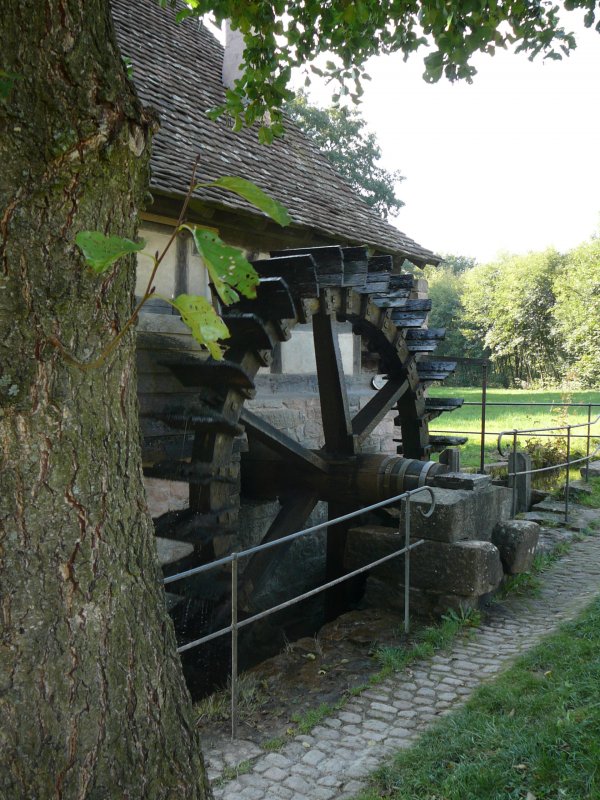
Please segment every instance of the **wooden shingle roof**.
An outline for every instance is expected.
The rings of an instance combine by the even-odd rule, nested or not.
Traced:
[[[225,175],[239,175],[253,181],[281,202],[289,210],[295,229],[305,229],[348,243],[369,245],[383,252],[406,258],[419,265],[438,263],[439,258],[378,216],[334,170],[327,159],[293,123],[289,122],[284,136],[269,146],[258,144],[256,130],[246,129],[234,134],[228,119],[209,120],[206,110],[222,103],[225,96],[221,78],[223,47],[200,21],[187,19],[177,24],[172,9],[162,9],[155,0],[112,0],[113,17],[121,52],[132,62],[134,83],[143,102],[159,111],[162,126],[153,141],[151,191],[177,197],[186,194],[192,166],[198,153],[200,157],[198,179],[206,180]],[[197,198],[216,206],[244,214],[261,214],[239,197],[214,189],[197,191]]]

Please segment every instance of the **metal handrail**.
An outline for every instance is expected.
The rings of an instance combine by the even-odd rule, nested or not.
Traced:
[[[535,474],[543,472],[557,470],[567,466],[570,467],[575,464],[590,460],[600,453],[600,444],[594,452],[589,455],[576,459],[570,460],[570,461],[545,467],[516,472],[507,473],[508,477],[513,477],[528,474]]]
[[[600,421],[600,414],[593,420],[586,421],[588,422],[533,429],[512,429],[501,431],[498,436],[498,440],[497,449],[501,456],[507,455],[502,449],[501,445],[503,436],[510,434],[514,437],[515,435],[519,435],[535,433],[543,433],[553,431],[565,430],[568,432],[562,435],[570,438],[570,431],[575,428],[587,427],[589,429]]]
[[[425,518],[431,517],[436,507],[435,495],[431,487],[422,486],[393,497],[356,510],[350,513],[307,528],[276,540],[252,547],[200,566],[182,572],[162,579],[164,585],[231,563],[231,621],[230,625],[187,643],[177,648],[177,652],[181,653],[229,633],[231,637],[232,664],[231,669],[231,703],[232,739],[236,739],[237,731],[238,655],[238,630],[279,611],[318,594],[401,555],[405,555],[404,600],[404,632],[409,633],[410,571],[410,552],[424,543],[423,539],[410,543],[410,503],[413,496],[424,491],[429,493],[430,504],[426,511],[419,507],[419,513]],[[399,502],[404,502],[404,547],[353,571],[238,622],[238,569],[239,559],[316,532],[357,517],[369,512]]]
[[[438,433],[453,434],[476,435],[481,436],[481,431],[465,430],[432,429],[428,432],[434,434]],[[486,431],[484,434],[486,438],[492,436],[497,437],[502,433],[512,432],[512,428],[510,431],[497,432],[491,431]],[[572,438],[576,438],[587,439],[587,434],[574,434]],[[553,434],[547,433],[541,433],[540,436],[546,438],[552,438]]]
[[[512,517],[516,515],[517,499],[517,477],[551,471],[566,468],[565,499],[565,510],[564,515],[565,523],[568,523],[570,487],[570,470],[572,465],[583,462],[587,462],[585,473],[585,481],[589,482],[589,463],[600,451],[600,445],[590,454],[591,429],[600,419],[600,414],[593,421],[588,410],[588,422],[534,429],[514,429],[501,432],[498,437],[497,448],[501,456],[505,457],[506,453],[502,448],[502,439],[504,435],[511,434],[512,440],[513,470],[516,470],[516,458],[519,435],[526,434],[566,430],[566,434],[556,434],[554,435],[566,437],[567,443],[566,462],[539,468],[533,469],[508,472],[508,479],[512,478]],[[572,429],[587,427],[587,435],[582,438],[587,438],[587,451],[585,456],[577,459],[571,459],[571,449]],[[591,410],[591,403],[587,407]]]
[[[537,406],[563,408],[564,407],[574,407],[587,408],[588,406],[595,407],[600,407],[600,403],[576,403],[553,401],[544,402],[536,401],[486,401],[486,406]],[[483,402],[471,401],[464,401],[461,406],[481,406]]]

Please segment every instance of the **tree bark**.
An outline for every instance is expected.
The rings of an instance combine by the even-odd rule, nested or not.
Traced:
[[[210,796],[188,693],[184,684],[172,626],[166,612],[151,522],[145,507],[139,443],[133,334],[98,370],[82,371],[70,364],[52,342],[58,340],[79,360],[92,359],[124,324],[132,308],[134,272],[132,260],[97,278],[86,268],[73,240],[77,231],[88,229],[134,238],[138,208],[147,189],[149,142],[153,118],[143,110],[125,73],[115,41],[107,0],[3,0],[0,28],[1,68],[18,76],[9,99],[0,104],[0,478],[0,798],[98,798],[205,798]]]

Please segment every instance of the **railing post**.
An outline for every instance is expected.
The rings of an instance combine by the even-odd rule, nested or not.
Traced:
[[[513,480],[512,489],[512,511],[511,516],[513,519],[516,515],[517,509],[517,477],[516,473],[517,469],[517,430],[513,428],[513,473],[512,482]]]
[[[589,484],[589,468],[590,448],[591,430],[591,426],[592,404],[588,404],[587,436],[586,451],[585,482]]]
[[[486,362],[482,366],[482,397],[481,420],[481,431],[480,454],[480,473],[484,475],[485,455],[486,418],[487,383],[487,370],[488,366]]]
[[[409,607],[410,599],[410,521],[411,514],[410,494],[405,497],[404,520],[405,545],[404,576],[404,632],[408,636],[410,625],[410,611]]]
[[[566,473],[565,496],[565,523],[568,523],[569,500],[570,488],[570,471],[571,449],[571,425],[567,425],[567,440]]]
[[[238,562],[238,552],[232,553],[231,570],[231,737],[233,741],[237,738],[238,716]]]

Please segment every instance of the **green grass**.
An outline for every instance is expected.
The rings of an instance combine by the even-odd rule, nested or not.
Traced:
[[[238,677],[238,714],[240,719],[251,717],[267,702],[267,698],[265,684],[252,673],[241,673]],[[194,708],[198,722],[220,722],[230,720],[231,716],[231,698],[230,679],[227,688],[218,691],[202,699],[195,704]]]
[[[460,632],[477,627],[481,621],[480,612],[468,609],[460,612],[451,611],[444,615],[439,623],[419,629],[414,635],[411,643],[401,647],[383,647],[376,650],[375,657],[381,665],[381,669],[375,677],[378,682],[395,672],[403,670],[418,660],[429,658],[437,652],[448,648]]]
[[[590,478],[589,483],[592,489],[592,493],[589,495],[584,495],[578,499],[579,503],[590,508],[600,508],[600,478]]]
[[[226,766],[220,776],[211,783],[212,788],[216,788],[220,787],[242,775],[247,774],[252,771],[253,763],[249,760],[244,760],[236,766]]]
[[[505,430],[547,427],[563,424],[561,414],[548,407],[524,406],[520,408],[495,406],[488,406],[486,413],[486,429],[490,434],[486,438],[486,463],[499,460],[499,455],[496,448],[497,437],[491,434]],[[565,399],[575,403],[600,403],[600,391],[572,391],[568,397],[559,390],[516,390],[490,389],[487,393],[487,402],[551,402],[556,404],[555,408],[560,408]],[[481,431],[481,409],[477,406],[464,406],[454,412],[442,414],[430,424],[430,430],[443,432],[450,431]],[[430,390],[431,397],[459,397],[470,402],[481,402],[481,389],[437,386]],[[464,466],[475,467],[479,465],[480,443],[479,433],[470,434],[468,443],[461,448],[461,461]],[[568,412],[568,422],[572,424],[587,422],[587,408],[570,408]],[[600,438],[600,422],[592,428],[592,435]],[[585,440],[574,440],[578,448],[585,450]],[[592,409],[592,419],[600,413],[600,406]],[[524,437],[521,443],[525,444],[525,438],[536,438],[532,434]],[[510,446],[510,437],[505,437],[506,443]],[[573,433],[585,433],[585,428]]]
[[[297,726],[294,731],[294,735],[299,734],[307,734],[324,719],[329,716],[335,711],[341,709],[347,701],[346,698],[342,698],[338,703],[334,704],[322,703],[317,708],[310,709],[303,714],[296,714],[292,715],[291,719]]]
[[[392,764],[382,769],[374,776],[372,789],[360,795],[361,800],[484,800],[532,800],[598,800],[600,792],[600,599],[594,602],[575,622],[566,625],[525,656],[492,684],[481,687],[462,709],[446,717],[427,731],[415,746],[399,754]]]

